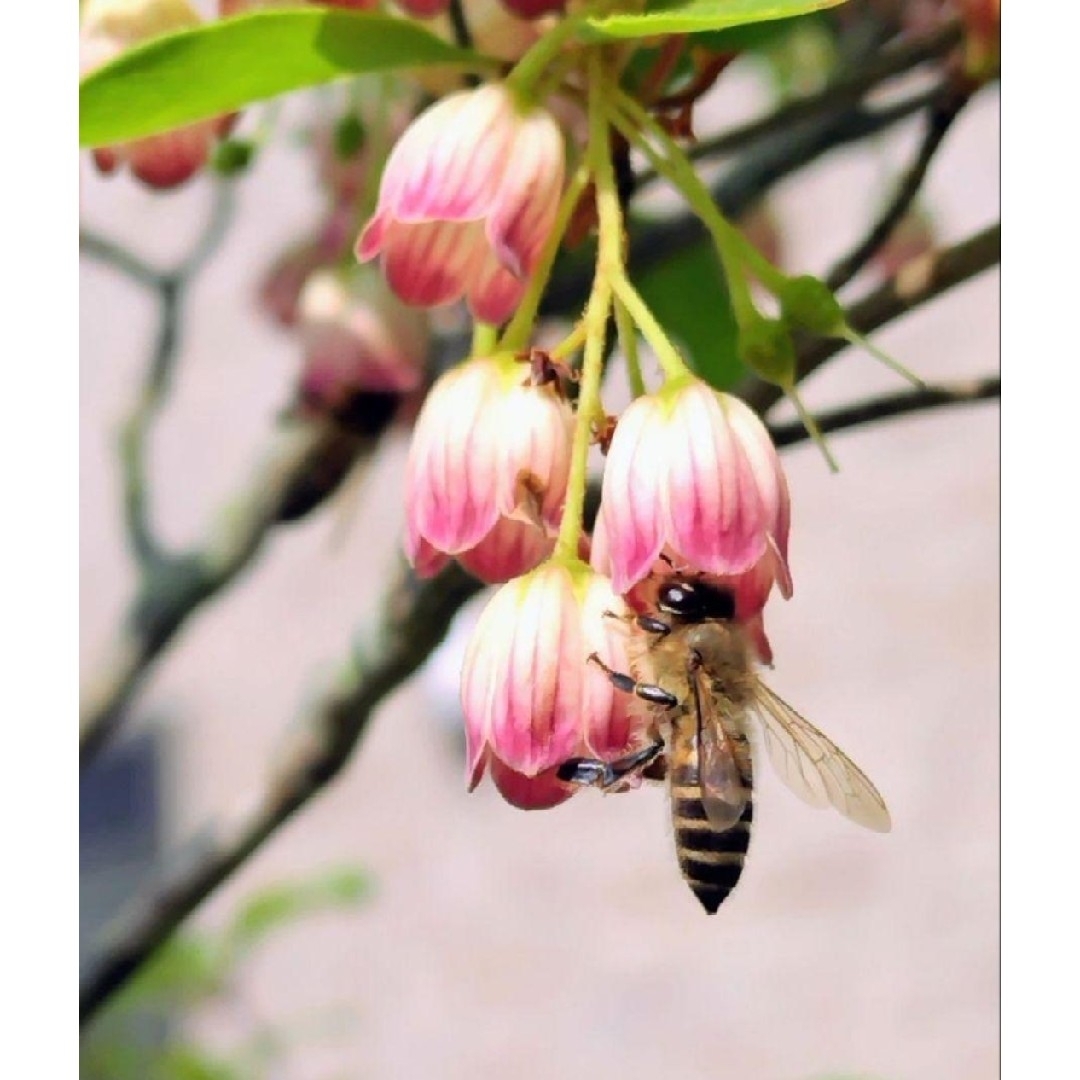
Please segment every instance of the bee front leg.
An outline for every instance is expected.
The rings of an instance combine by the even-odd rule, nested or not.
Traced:
[[[604,762],[598,759],[582,758],[569,759],[560,766],[557,772],[558,778],[565,782],[586,786],[595,786],[605,790],[612,788],[629,775],[640,772],[649,767],[664,749],[664,741],[657,741],[642,749],[624,757],[611,762]]]
[[[635,695],[651,704],[657,705],[665,708],[672,708],[678,705],[678,698],[658,685],[639,682],[628,674],[614,671],[599,658],[598,654],[594,652],[588,659],[603,670],[613,685],[618,689]]]

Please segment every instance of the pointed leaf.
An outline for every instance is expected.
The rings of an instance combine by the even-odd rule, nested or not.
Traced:
[[[93,147],[126,141],[228,113],[252,101],[355,74],[437,64],[452,64],[482,67],[493,62],[443,41],[413,21],[376,14],[311,7],[260,11],[155,38],[128,51],[87,75],[80,85],[80,144]]]
[[[587,19],[587,36],[623,38],[636,38],[663,34],[711,31],[788,18],[838,5],[845,0],[650,0],[643,13],[618,13]]]

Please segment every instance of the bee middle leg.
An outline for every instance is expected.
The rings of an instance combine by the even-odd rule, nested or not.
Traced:
[[[602,661],[595,651],[587,658],[603,670],[613,685],[618,689],[636,696],[652,704],[667,708],[673,708],[679,704],[678,698],[668,691],[657,685],[637,681],[631,675],[615,671]]]
[[[639,772],[643,774],[654,763],[665,748],[664,741],[657,741],[638,751],[611,762],[587,758],[572,758],[561,764],[556,774],[561,781],[586,786],[595,786],[605,790],[612,788],[629,775]]]

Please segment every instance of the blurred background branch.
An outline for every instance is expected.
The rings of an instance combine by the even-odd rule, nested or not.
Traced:
[[[819,413],[815,417],[821,431],[826,434],[912,413],[928,411],[947,406],[972,404],[1000,399],[1000,376],[988,376],[981,379],[906,391],[881,396]],[[770,430],[774,443],[781,449],[806,441],[811,437],[800,421],[771,426]]]
[[[419,668],[445,635],[456,612],[482,586],[454,564],[432,580],[420,583],[407,569],[401,569],[386,596],[379,617],[361,635],[334,683],[300,716],[296,729],[289,734],[263,792],[237,808],[196,845],[194,851],[144,896],[138,897],[86,963],[80,998],[80,1019],[85,1024],[169,937],[181,922],[295,813],[336,778],[357,745],[379,703]]]

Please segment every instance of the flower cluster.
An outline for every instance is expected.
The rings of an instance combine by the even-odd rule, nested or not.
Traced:
[[[311,0],[317,5],[373,12],[304,19],[368,32],[393,18],[422,20],[430,48],[470,38],[474,65],[411,73],[435,101],[421,108],[419,93],[389,101],[383,76],[355,79],[309,131],[324,210],[312,232],[277,259],[259,291],[264,311],[296,336],[303,357],[291,416],[328,424],[334,437],[376,439],[392,421],[414,426],[405,477],[406,553],[418,576],[433,576],[454,559],[482,582],[500,586],[479,619],[465,659],[462,686],[470,789],[487,773],[508,802],[523,808],[554,807],[576,791],[559,772],[574,757],[607,763],[643,748],[649,722],[624,688],[635,667],[633,640],[666,574],[699,574],[731,591],[734,619],[765,664],[772,660],[763,615],[773,591],[791,597],[789,486],[763,420],[745,402],[694,372],[630,279],[625,218],[638,158],[679,191],[709,236],[724,275],[736,335],[720,368],[756,375],[791,396],[809,432],[825,444],[798,396],[797,338],[808,335],[868,343],[850,327],[832,289],[809,275],[791,276],[774,263],[777,246],[767,216],[759,243],[726,219],[678,139],[690,131],[693,102],[718,78],[731,56],[704,61],[680,39],[636,55],[637,38],[617,48],[596,41],[592,7],[559,0],[461,0],[395,0],[392,14],[374,0]],[[188,0],[86,0],[82,21],[84,71],[156,36],[196,26],[201,20]],[[232,118],[222,117],[93,152],[101,170],[128,164],[136,177],[159,188],[178,184],[202,168]],[[572,326],[543,321],[545,294],[560,254],[596,234],[591,290]],[[447,370],[428,371],[431,338],[461,331],[468,317],[474,340],[468,356]],[[961,3],[972,45],[988,56],[1000,13],[994,0]],[[625,364],[632,401],[614,415],[602,402],[607,364]],[[223,19],[278,5],[278,0],[219,0]],[[602,459],[598,511],[587,521],[588,470]],[[287,23],[288,16],[257,14],[245,26]],[[642,339],[657,367],[646,373],[639,358]],[[761,291],[772,295],[771,315],[761,311]]]
[[[774,584],[785,598],[792,593],[787,557],[790,510],[787,483],[768,432],[750,407],[694,377],[681,361],[669,357],[670,375],[655,393],[641,393],[617,420],[608,444],[598,519],[591,537],[581,528],[586,452],[602,427],[598,404],[599,370],[584,371],[576,400],[561,355],[512,348],[521,324],[531,324],[546,253],[565,229],[582,191],[565,190],[566,152],[576,141],[547,108],[524,100],[509,83],[492,83],[445,97],[410,125],[388,157],[373,215],[360,234],[356,254],[363,261],[379,256],[387,284],[406,303],[430,308],[464,299],[479,324],[513,320],[501,339],[492,334],[432,387],[416,422],[406,473],[406,552],[419,575],[433,575],[453,558],[486,583],[503,583],[479,618],[465,660],[462,685],[470,788],[487,772],[508,802],[527,809],[555,806],[576,790],[556,776],[559,766],[575,755],[613,761],[642,743],[641,715],[590,657],[621,673],[629,670],[627,614],[669,562],[729,584],[736,598],[736,614],[765,661],[770,655],[761,615]]]

